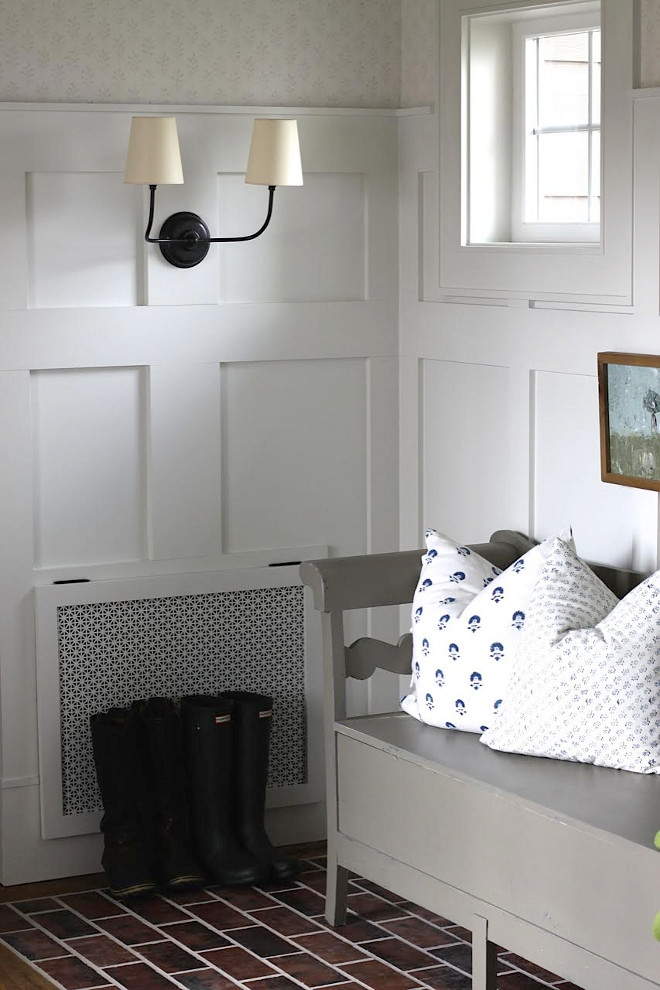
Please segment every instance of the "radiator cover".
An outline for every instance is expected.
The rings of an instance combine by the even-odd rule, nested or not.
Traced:
[[[319,764],[321,711],[320,677],[320,642],[315,617],[297,577],[297,567],[263,568],[35,588],[37,631],[37,665],[42,833],[44,839],[98,831],[101,807],[92,752],[89,717],[96,712],[129,705],[133,700],[157,696],[177,698],[183,695],[240,689],[272,695],[274,704],[269,767],[268,805],[292,805],[322,798],[322,768]]]

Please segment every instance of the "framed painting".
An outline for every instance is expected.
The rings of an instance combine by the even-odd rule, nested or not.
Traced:
[[[601,352],[598,356],[598,375],[600,418],[601,473],[602,481],[660,491],[660,356],[627,353]]]

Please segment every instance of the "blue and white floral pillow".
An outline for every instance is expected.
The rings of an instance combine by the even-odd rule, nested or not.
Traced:
[[[412,631],[413,639],[412,678],[409,692],[401,701],[402,709],[421,721],[436,726],[480,733],[492,725],[505,696],[511,660],[527,618],[530,600],[551,542],[547,541],[533,548],[503,572],[476,553],[434,530],[426,532],[427,553],[422,559],[422,568],[412,607]],[[561,534],[570,540],[570,529]]]
[[[660,773],[660,570],[619,601],[572,549],[558,540],[545,564],[532,601],[530,619],[522,635],[502,713],[480,740],[493,749],[593,764],[642,773]]]

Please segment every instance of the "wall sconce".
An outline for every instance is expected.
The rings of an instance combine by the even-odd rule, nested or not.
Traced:
[[[176,212],[164,221],[158,237],[150,237],[154,214],[156,186],[160,184],[180,184],[184,182],[175,117],[138,116],[132,118],[124,182],[149,185],[150,191],[149,217],[145,234],[145,242],[159,245],[164,258],[178,268],[191,268],[200,263],[208,252],[210,244],[253,240],[264,232],[271,220],[275,187],[279,185],[302,185],[303,181],[296,120],[268,118],[254,121],[245,183],[268,185],[269,193],[267,213],[264,223],[254,234],[238,237],[211,237],[208,226],[199,215],[189,212]]]

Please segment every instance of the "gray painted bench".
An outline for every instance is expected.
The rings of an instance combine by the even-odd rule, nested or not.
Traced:
[[[411,638],[407,634],[396,646],[367,638],[344,647],[343,613],[348,610],[412,602],[423,550],[307,562],[301,565],[302,580],[313,589],[315,606],[322,614],[325,680],[328,843],[327,920],[333,925],[345,924],[348,870],[357,873],[473,931],[473,990],[496,990],[496,946],[504,946],[587,990],[648,990],[660,987],[660,945],[652,937],[651,924],[660,906],[660,854],[652,845],[660,823],[660,778],[580,764],[495,752],[480,744],[476,734],[450,732],[421,724],[403,712],[346,718],[345,678],[368,678],[377,667],[402,675],[410,672]],[[502,530],[474,549],[499,567],[506,567],[532,545],[523,536]],[[644,575],[596,565],[593,570],[622,598]]]

